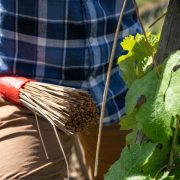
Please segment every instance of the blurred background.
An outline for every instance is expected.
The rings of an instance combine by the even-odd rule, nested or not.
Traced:
[[[140,14],[144,27],[146,31],[147,32],[151,31],[153,33],[160,33],[161,31],[164,20],[164,18],[163,18],[150,28],[149,27],[155,20],[165,12],[166,12],[169,0],[136,0],[136,1],[138,5]],[[83,165],[81,157],[79,157],[79,161],[78,158],[78,156],[80,156],[78,148],[79,147],[74,147],[73,150],[72,157],[71,155],[70,172],[70,176],[71,176],[70,180],[85,180],[88,178],[85,178],[87,174],[85,171],[85,167]]]
[[[142,20],[144,26],[146,30],[146,32],[151,31],[153,33],[160,33],[161,31],[164,20],[164,18],[163,18],[154,25],[153,24],[152,28],[148,28],[154,21],[164,13],[166,12],[169,0],[136,0],[137,4],[138,4],[139,10]]]

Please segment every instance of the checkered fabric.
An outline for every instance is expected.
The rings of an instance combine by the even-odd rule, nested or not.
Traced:
[[[0,0],[0,75],[14,75],[27,77],[35,79],[39,81],[68,86],[88,90],[92,95],[98,106],[101,107],[103,92],[105,84],[106,74],[107,68],[115,31],[123,0]],[[128,0],[125,10],[119,36],[118,45],[112,71],[110,85],[108,93],[107,103],[104,123],[107,124],[118,121],[120,117],[124,114],[124,101],[126,92],[126,88],[121,77],[121,73],[116,63],[116,58],[123,53],[120,43],[124,37],[130,34],[135,34],[141,31],[139,27],[132,0]]]

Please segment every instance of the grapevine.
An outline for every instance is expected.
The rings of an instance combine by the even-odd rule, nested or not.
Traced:
[[[179,143],[180,135],[180,51],[175,52],[173,53],[165,59],[164,63],[154,68],[153,60],[152,57],[156,54],[159,39],[159,35],[153,35],[148,32],[147,37],[153,51],[149,51],[146,45],[146,40],[144,35],[137,34],[135,37],[131,35],[125,38],[121,45],[124,50],[128,52],[127,54],[120,57],[118,61],[119,66],[122,72],[122,75],[129,89],[126,96],[125,109],[126,115],[121,118],[120,126],[122,130],[131,130],[131,133],[128,134],[126,138],[127,145],[123,150],[120,157],[110,168],[108,172],[105,176],[105,180],[161,180],[166,180],[170,179],[175,180],[180,180],[180,141]],[[137,141],[138,133],[142,132],[144,136],[142,142]]]

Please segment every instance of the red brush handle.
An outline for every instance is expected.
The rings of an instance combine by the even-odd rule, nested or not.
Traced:
[[[0,95],[5,99],[8,101],[12,102],[14,104],[18,105],[22,105],[22,104],[19,98],[19,92],[20,88],[24,88],[22,87],[27,83],[31,81],[35,81],[27,78],[21,77],[5,76],[1,76],[0,79]]]

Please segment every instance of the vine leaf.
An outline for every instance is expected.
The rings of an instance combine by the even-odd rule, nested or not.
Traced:
[[[180,71],[178,70],[174,72],[173,69],[180,61],[180,50],[169,57],[165,62],[160,68],[161,72],[161,76],[159,80],[157,77],[156,72],[154,69],[148,73],[143,77],[141,79],[135,80],[128,92],[126,98],[126,102],[125,106],[126,114],[129,115],[136,109],[137,113],[136,112],[135,118],[138,123],[138,127],[142,127],[143,131],[148,138],[152,140],[163,144],[167,142],[170,138],[172,134],[172,128],[171,130],[173,116],[180,115],[180,85],[179,81],[180,77]],[[138,100],[142,95],[146,97],[146,102],[138,108],[136,107]]]
[[[153,35],[150,33],[148,33],[147,36],[149,42],[152,47],[152,52],[149,51],[148,48],[144,48],[147,46],[147,43],[144,36],[139,34],[138,33],[135,37],[131,35],[125,38],[121,44],[122,48],[126,51],[128,51],[128,53],[119,57],[118,62],[119,65],[121,70],[122,70],[123,79],[124,79],[128,87],[130,87],[134,80],[141,77],[147,72],[148,68],[152,63],[152,59],[151,57],[156,51],[159,39],[159,35]]]
[[[177,168],[171,171],[170,175],[175,177],[174,180],[179,180],[180,178],[180,167]]]
[[[180,115],[180,70],[179,68],[176,72],[172,71],[170,83],[168,88],[167,89],[165,96],[165,105],[167,110],[172,113],[172,114],[175,118],[178,115]],[[180,63],[180,52],[179,54],[179,65]]]
[[[138,130],[134,130],[126,136],[126,144],[128,145],[132,144],[136,142],[136,138],[137,136]]]
[[[136,114],[136,119],[142,127],[142,129],[146,136],[148,136],[151,140],[164,144],[168,141],[169,141],[172,134],[171,123],[172,123],[171,118],[171,116],[168,111],[167,112],[163,103],[163,96],[157,96],[154,98],[149,98],[149,99],[138,111],[137,116]]]
[[[121,128],[119,129],[124,130],[136,129],[137,125],[137,122],[135,118],[136,112],[134,111],[135,112],[130,113],[132,114],[126,115],[121,118],[120,125]]]
[[[126,97],[125,108],[126,114],[128,114],[132,113],[137,105],[138,102],[142,95],[146,97],[146,102],[148,101],[150,97],[155,96],[156,92],[157,88],[158,90],[158,85],[160,82],[160,81],[157,77],[155,70],[152,70],[145,76],[140,79],[135,80],[128,92]]]
[[[167,171],[160,173],[160,175],[158,176],[158,180],[174,180],[174,177],[173,176],[169,176],[170,171],[169,173],[169,171]]]
[[[134,179],[132,180],[139,178],[138,180],[146,180],[148,177],[150,180],[150,175],[149,177],[145,174],[143,174],[142,169],[143,171],[143,166],[147,163],[148,163],[149,158],[151,157],[155,149],[157,144],[153,143],[146,143],[146,144],[139,145],[141,144],[134,144],[129,147],[131,148],[129,148],[126,146],[122,151],[120,159],[113,164],[106,175],[105,176],[105,180],[120,179]]]
[[[152,48],[152,52],[146,47],[146,43],[143,35],[137,34],[139,35],[126,37],[121,44],[124,50],[129,52],[125,55],[121,56],[118,61],[121,71],[129,89],[126,96],[125,107],[125,111],[126,115],[122,118],[120,123],[122,130],[134,130],[126,137],[127,145],[122,152],[120,159],[113,164],[105,176],[105,180],[117,179],[136,180],[173,180],[180,179],[179,148],[179,131],[177,138],[173,142],[178,143],[172,148],[171,148],[173,131],[176,127],[177,122],[180,115],[180,51],[178,51],[168,57],[164,62],[164,63],[158,66],[159,73],[157,77],[156,70],[152,68],[152,56],[156,53],[157,44],[159,40],[158,36],[148,34],[148,40]],[[136,144],[137,131],[138,133],[140,129],[146,137],[146,141],[141,144]],[[174,166],[169,166],[170,157],[173,157],[173,162]],[[173,150],[174,152],[173,156],[169,156]],[[174,134],[173,141],[176,136]]]
[[[150,158],[147,164],[143,167],[143,171],[146,173],[148,173],[152,176],[150,177],[154,177],[160,169],[162,169],[163,166],[168,163],[169,157],[168,157],[170,149],[170,143],[169,145],[168,143],[164,145],[158,144],[156,148],[153,153],[153,154]],[[164,167],[163,171],[165,169]]]

